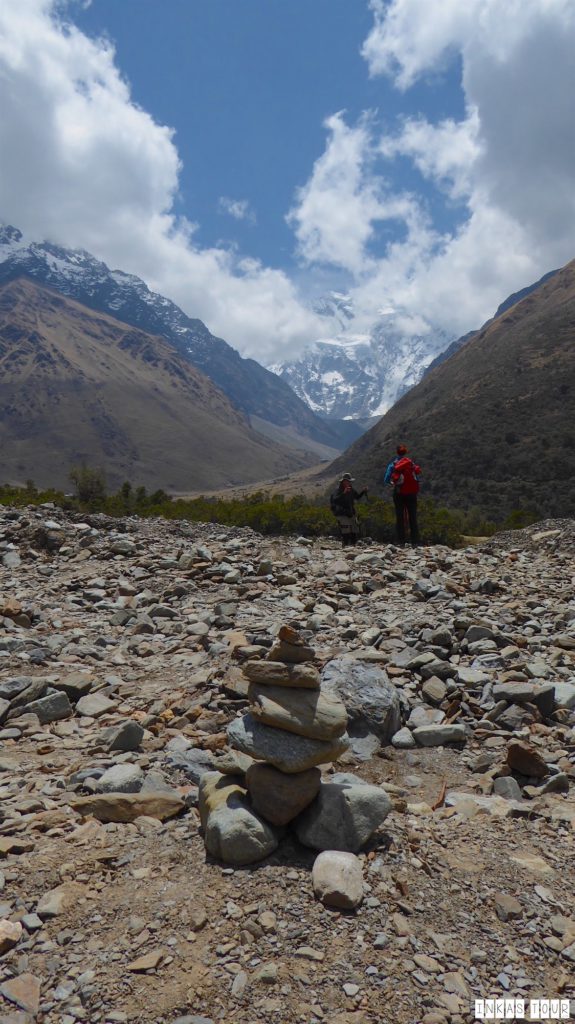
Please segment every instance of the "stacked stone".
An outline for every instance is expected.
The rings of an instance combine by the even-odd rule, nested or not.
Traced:
[[[321,689],[319,672],[313,664],[314,651],[304,643],[296,631],[284,625],[266,661],[248,661],[242,670],[250,682],[249,690],[250,712],[229,724],[228,737],[234,753],[222,762],[223,772],[206,772],[200,782],[199,807],[208,852],[230,863],[243,864],[262,859],[275,849],[286,825],[292,823],[301,842],[316,849],[357,852],[389,812],[391,804],[384,791],[350,775],[334,776],[332,783],[322,783],[319,765],[337,760],[349,747],[346,706],[338,697]]]
[[[200,781],[199,806],[207,850],[228,863],[248,863],[264,858],[276,848],[285,826],[303,811],[317,796],[322,781],[318,765],[335,760],[348,749],[349,743],[346,733],[347,717],[345,706],[338,698],[320,692],[320,674],[313,664],[314,651],[304,643],[296,631],[285,625],[280,629],[277,640],[266,661],[247,661],[243,670],[250,683],[248,694],[251,707],[250,712],[232,722],[228,729],[229,744],[247,757],[235,754],[225,770],[239,774],[205,773]],[[244,770],[246,779],[237,777]]]

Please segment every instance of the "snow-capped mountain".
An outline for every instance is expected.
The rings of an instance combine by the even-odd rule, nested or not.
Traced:
[[[214,382],[251,421],[254,428],[268,436],[278,427],[303,440],[309,440],[329,448],[341,450],[362,432],[356,425],[329,422],[314,413],[306,403],[292,391],[288,381],[284,381],[252,359],[245,359],[225,341],[212,335],[202,320],[189,317],[169,299],[150,290],[142,279],[119,270],[110,270],[107,265],[84,250],[70,250],[45,241],[26,241],[18,229],[0,224],[0,283],[14,279],[23,274],[92,309],[103,312],[146,332],[164,337],[188,360]]]
[[[429,363],[453,341],[453,337],[421,320],[416,322],[401,310],[382,310],[378,318],[365,333],[354,330],[355,314],[350,296],[332,292],[315,305],[315,311],[336,323],[340,329],[333,336],[317,340],[295,361],[269,366],[317,413],[331,417],[363,420],[382,415],[411,387],[419,381]]]

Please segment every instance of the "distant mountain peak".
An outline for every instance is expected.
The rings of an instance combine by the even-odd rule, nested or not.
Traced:
[[[315,311],[329,318],[336,327],[334,334],[314,341],[297,360],[270,366],[317,413],[338,418],[363,420],[384,414],[402,394],[421,379],[427,365],[450,344],[454,338],[420,318],[415,318],[405,311],[388,305],[381,309],[378,317],[368,330],[359,330],[351,297],[337,292],[330,292],[314,305]]]

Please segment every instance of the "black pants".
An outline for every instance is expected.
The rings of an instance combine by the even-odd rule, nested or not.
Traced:
[[[394,501],[396,513],[397,543],[404,546],[406,539],[406,519],[408,520],[411,543],[415,545],[420,542],[417,518],[417,494],[394,494]]]
[[[355,533],[350,533],[348,534],[342,534],[341,537],[342,543],[342,547],[353,546],[357,543],[358,535]]]

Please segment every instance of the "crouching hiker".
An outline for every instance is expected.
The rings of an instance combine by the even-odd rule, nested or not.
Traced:
[[[354,478],[348,473],[344,473],[335,492],[330,496],[330,507],[337,520],[343,547],[355,545],[359,536],[360,527],[355,508],[355,501],[360,499],[368,493],[367,488],[358,493],[353,486]]]
[[[406,528],[408,524],[412,546],[419,546],[420,540],[417,516],[417,499],[421,469],[408,455],[408,451],[405,445],[398,445],[396,458],[388,465],[384,479],[392,484],[394,489],[393,493],[396,515],[397,543],[404,548],[406,540]]]

